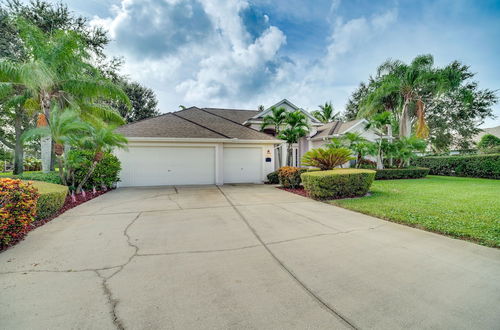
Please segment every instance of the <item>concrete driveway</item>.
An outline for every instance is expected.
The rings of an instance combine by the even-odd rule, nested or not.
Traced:
[[[347,328],[394,329],[401,328],[498,329],[500,324],[500,251],[394,224],[291,194],[266,185],[214,187],[130,188],[113,191],[74,209],[30,233],[22,243],[0,254],[0,329],[222,329],[226,328],[283,329],[340,329]]]

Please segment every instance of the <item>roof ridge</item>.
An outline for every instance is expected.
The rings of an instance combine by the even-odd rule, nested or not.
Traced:
[[[188,119],[178,115],[177,112],[173,112],[175,113],[170,113],[173,115],[184,120],[194,124],[198,126],[202,127],[217,134],[229,139],[233,139],[232,138],[226,135],[214,130],[207,127],[194,121]],[[188,109],[184,109],[180,111],[187,110]],[[178,112],[180,112],[179,110]]]
[[[231,122],[243,127],[244,127],[253,131],[257,132],[261,134],[265,134],[267,136],[272,136],[268,134],[267,134],[252,128],[247,126],[243,125],[242,124],[232,120],[216,114],[210,113],[210,112],[205,110],[205,108],[200,109],[200,110],[212,115],[213,115]]]
[[[215,110],[223,110],[240,111],[257,111],[259,110],[249,109],[240,109],[224,108],[215,108],[209,107],[205,107],[200,109]]]

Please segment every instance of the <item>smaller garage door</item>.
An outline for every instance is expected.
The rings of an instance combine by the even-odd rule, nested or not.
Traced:
[[[122,163],[122,170],[120,174],[121,182],[118,184],[123,187],[130,186],[182,185],[201,184],[215,184],[215,147],[137,147],[131,146],[128,151],[122,151],[118,152],[118,156]]]
[[[224,160],[223,165],[224,183],[257,183],[262,182],[262,166],[263,156],[261,148],[233,148],[225,147],[223,153],[223,158]]]

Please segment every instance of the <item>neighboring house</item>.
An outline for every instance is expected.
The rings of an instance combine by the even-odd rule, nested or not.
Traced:
[[[323,147],[330,142],[331,138],[336,137],[340,137],[348,132],[358,133],[363,137],[370,141],[374,141],[379,137],[371,130],[366,130],[365,127],[368,122],[364,119],[345,122],[337,121],[325,124],[319,121],[307,111],[298,107],[286,99],[282,100],[262,112],[257,112],[255,115],[243,122],[243,124],[257,130],[261,129],[263,118],[270,113],[273,107],[278,108],[282,107],[291,112],[296,111],[301,111],[306,117],[310,127],[308,135],[300,139],[298,143],[293,145],[293,154],[292,165],[299,166],[302,155],[309,150],[313,148]],[[285,143],[276,146],[275,152],[282,152],[282,162],[286,162],[286,153],[287,145]],[[265,127],[263,131],[271,135],[275,135],[274,127]],[[275,161],[277,167],[280,165]]]
[[[358,132],[373,142],[377,136],[372,132],[365,129],[366,120],[357,120],[344,123],[338,121],[326,124],[321,123],[308,112],[294,105],[285,99],[263,111],[214,108],[200,108],[194,107],[129,124],[118,128],[117,132],[121,133],[129,139],[129,150],[115,152],[122,163],[119,186],[185,185],[192,184],[260,183],[266,180],[266,175],[280,166],[276,161],[278,152],[282,152],[282,162],[286,161],[286,144],[274,136],[274,127],[267,127],[261,132],[262,119],[270,112],[272,107],[283,107],[289,111],[301,111],[306,115],[310,128],[309,134],[293,146],[293,165],[299,166],[301,156],[310,149],[320,147],[328,143],[332,137],[338,137],[348,132]]]

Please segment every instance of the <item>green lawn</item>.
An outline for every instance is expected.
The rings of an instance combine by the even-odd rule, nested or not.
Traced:
[[[460,238],[472,240],[487,246],[500,247],[500,181],[496,180],[437,176],[430,176],[424,179],[375,181],[370,189],[371,196],[352,199],[334,200],[332,204],[388,220]]]

